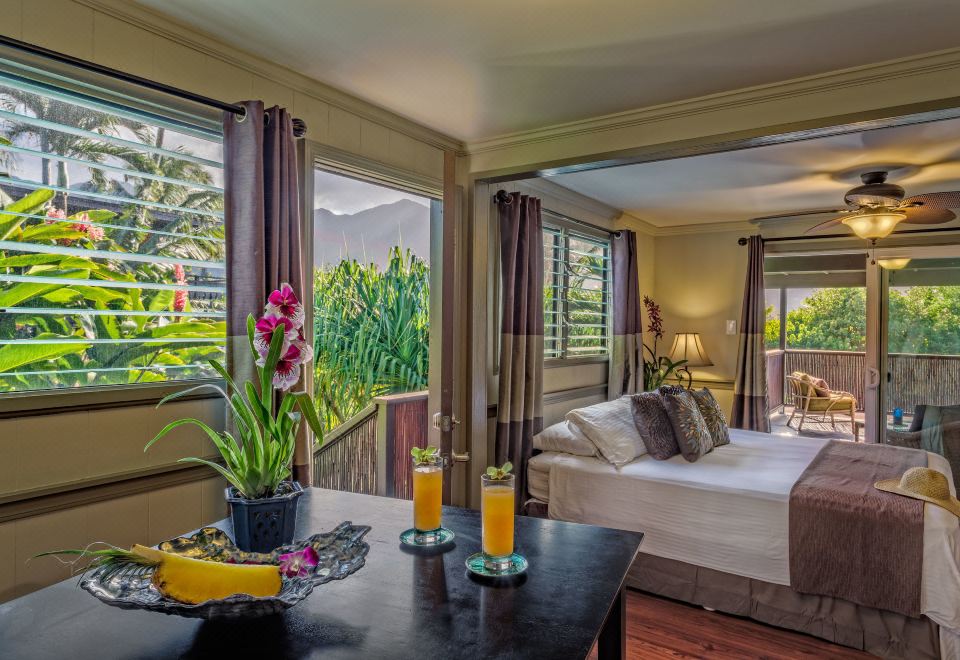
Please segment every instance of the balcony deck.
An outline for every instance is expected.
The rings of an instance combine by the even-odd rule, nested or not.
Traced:
[[[787,406],[780,410],[776,411],[770,415],[771,427],[771,434],[792,437],[805,437],[854,441],[854,435],[851,430],[849,422],[837,420],[836,429],[832,428],[829,422],[822,422],[812,421],[808,418],[804,423],[804,427],[802,431],[797,430],[799,415],[794,419],[792,426],[786,426],[792,411],[792,406]],[[862,422],[863,417],[862,413],[857,413],[856,418]],[[860,440],[863,439],[861,433]]]

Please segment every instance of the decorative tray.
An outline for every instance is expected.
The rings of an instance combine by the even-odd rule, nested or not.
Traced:
[[[279,555],[303,550],[308,546],[312,547],[318,558],[316,566],[310,566],[303,576],[283,577],[281,590],[276,596],[260,597],[238,594],[224,599],[210,600],[197,604],[187,604],[167,598],[152,584],[150,576],[110,575],[101,566],[82,578],[80,586],[106,604],[126,609],[140,609],[189,617],[209,619],[264,616],[280,612],[302,601],[318,586],[333,580],[344,579],[364,566],[369,545],[362,540],[371,528],[346,521],[331,531],[311,536],[307,539],[277,548],[269,553],[244,552],[239,550],[224,531],[211,527],[203,528],[189,537],[182,537],[161,543],[158,549],[192,558],[220,562],[239,563],[280,564]]]

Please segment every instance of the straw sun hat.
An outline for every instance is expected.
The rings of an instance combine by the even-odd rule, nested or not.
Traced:
[[[950,489],[946,476],[937,470],[925,467],[914,467],[905,471],[900,479],[892,479],[879,481],[874,484],[876,489],[926,501],[939,506],[960,517],[960,500],[950,495]]]

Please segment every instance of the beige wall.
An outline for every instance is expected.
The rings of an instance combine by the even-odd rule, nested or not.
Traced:
[[[224,45],[121,0],[0,0],[1,34],[225,101],[255,98],[286,107],[308,124],[308,139],[420,175],[442,179],[443,149],[460,146],[449,138],[293,72]],[[219,403],[201,401],[172,404],[159,409],[142,406],[0,420],[0,504],[39,493],[168,468],[178,457],[211,453],[200,433],[182,429],[144,455],[142,446],[167,420],[193,414],[222,429],[224,411]],[[0,523],[0,602],[67,576],[66,570],[51,559],[26,561],[31,554],[52,548],[82,547],[96,540],[124,545],[157,542],[225,516],[221,480],[209,478],[199,481]]]

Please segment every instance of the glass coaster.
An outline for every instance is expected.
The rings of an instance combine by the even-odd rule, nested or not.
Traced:
[[[401,542],[406,545],[421,547],[442,545],[451,542],[455,537],[454,532],[446,528],[442,527],[432,532],[422,533],[412,528],[405,531],[400,535]]]
[[[499,577],[519,575],[525,572],[528,567],[528,561],[521,555],[517,553],[510,554],[509,565],[503,571],[494,571],[487,568],[482,551],[469,556],[465,562],[468,570],[475,574],[487,577]]]

